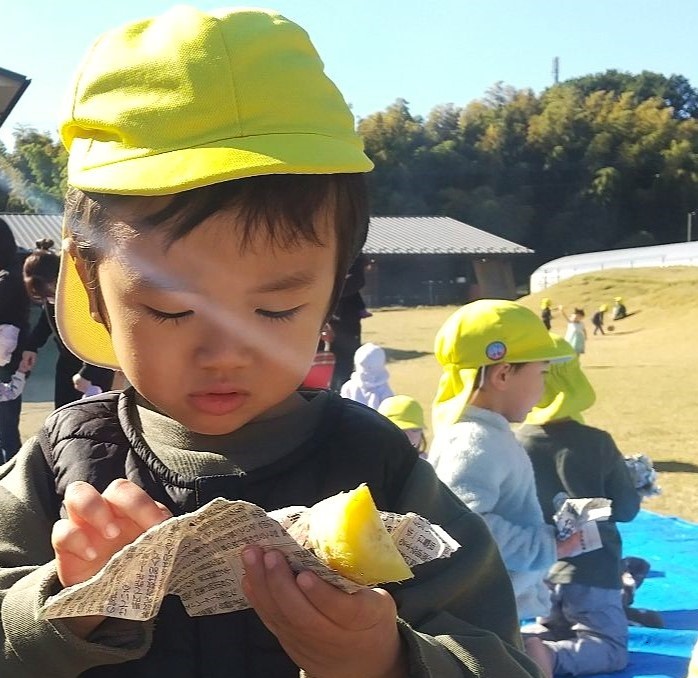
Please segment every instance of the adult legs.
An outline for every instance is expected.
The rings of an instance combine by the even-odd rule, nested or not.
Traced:
[[[341,331],[335,330],[335,336],[330,347],[335,356],[336,362],[332,382],[332,390],[339,391],[341,387],[349,378],[353,370],[353,365],[354,355],[360,344],[360,338],[352,334],[346,334]]]
[[[54,403],[56,408],[81,398],[83,394],[75,389],[72,380],[73,375],[81,369],[83,362],[72,354],[65,352],[61,352],[57,360],[56,364],[54,386]]]

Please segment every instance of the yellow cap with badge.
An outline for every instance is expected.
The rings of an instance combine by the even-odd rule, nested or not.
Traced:
[[[274,174],[315,174],[364,173],[374,166],[363,151],[363,141],[354,128],[354,116],[336,86],[324,73],[324,66],[304,29],[273,11],[253,9],[224,9],[205,12],[181,4],[155,18],[134,22],[105,33],[94,43],[79,68],[61,117],[60,136],[69,153],[67,184],[87,192],[127,195],[169,195],[237,178]],[[90,316],[88,298],[79,278],[72,253],[64,252],[57,293],[57,321],[62,339],[73,352],[89,363],[111,367],[117,366],[108,331]],[[63,239],[70,237],[71,224],[64,224]]]
[[[443,369],[432,408],[432,421],[435,428],[456,423],[467,407],[475,387],[475,381],[479,368],[500,363],[550,362],[570,359],[574,354],[572,348],[556,345],[540,318],[532,311],[522,305],[506,300],[483,299],[467,304],[459,309],[446,320],[437,333],[434,348],[435,356]]]
[[[593,387],[582,370],[578,356],[574,355],[571,360],[552,364],[545,376],[545,389],[540,401],[526,417],[525,423],[540,425],[564,419],[573,419],[581,423],[584,421],[581,413],[589,408],[594,404],[596,397]],[[563,338],[551,333],[554,343],[562,349],[572,351],[572,347]]]

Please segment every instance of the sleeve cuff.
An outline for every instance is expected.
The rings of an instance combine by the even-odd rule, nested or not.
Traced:
[[[2,621],[8,646],[30,675],[50,675],[58,678],[77,675],[94,666],[121,663],[141,658],[149,649],[152,639],[152,623],[108,619],[93,632],[88,641],[74,635],[62,620],[37,620],[39,609],[58,586],[55,563],[51,562],[36,569],[18,581],[8,590],[2,605]]]

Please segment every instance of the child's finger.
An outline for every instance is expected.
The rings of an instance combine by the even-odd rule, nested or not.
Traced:
[[[117,524],[114,514],[104,497],[89,483],[81,481],[76,481],[67,486],[64,501],[64,505],[70,520],[77,523],[90,525],[107,539],[113,539],[119,536],[121,530]]]
[[[68,519],[61,519],[55,523],[52,530],[51,541],[54,551],[58,554],[64,555],[69,554],[77,558],[86,562],[93,562],[98,556],[97,551],[88,535],[88,531],[73,521]]]
[[[113,511],[134,523],[143,530],[147,530],[152,526],[161,522],[171,515],[163,505],[157,503],[141,488],[130,481],[123,479],[116,479],[106,488],[102,496],[110,505]]]
[[[294,624],[302,618],[303,606],[310,607],[295,583],[295,579],[282,554],[277,551],[264,552],[256,547],[244,550],[243,559],[245,566],[245,576],[243,582],[244,591],[259,617],[272,632],[278,635],[281,629],[288,626],[292,619]],[[294,597],[294,604],[283,605],[289,596]],[[284,608],[292,610],[290,615],[284,612]]]

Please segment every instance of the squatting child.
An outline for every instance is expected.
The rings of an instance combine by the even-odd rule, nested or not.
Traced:
[[[623,669],[627,663],[627,618],[622,604],[621,561],[621,538],[615,523],[634,519],[639,509],[641,501],[624,459],[608,432],[583,424],[582,412],[595,403],[595,394],[576,357],[571,362],[552,364],[546,377],[544,395],[516,434],[532,461],[541,505],[547,522],[552,522],[554,496],[563,491],[572,498],[605,497],[612,500],[612,514],[609,521],[597,523],[603,547],[571,559],[561,559],[552,566],[547,578],[553,588],[553,610],[544,622],[554,639],[561,631],[563,639],[544,641],[543,647],[547,655],[548,670],[558,674],[580,675],[611,672]],[[561,337],[554,337],[555,344],[563,350],[571,347]]]
[[[569,348],[556,347],[537,315],[521,305],[506,300],[479,300],[461,307],[440,327],[435,340],[435,355],[443,370],[433,406],[434,437],[427,456],[438,475],[472,510],[483,516],[496,540],[513,584],[519,615],[521,619],[548,613],[550,606],[549,592],[544,582],[546,571],[558,558],[570,554],[578,545],[578,537],[557,543],[553,527],[546,524],[538,501],[531,462],[510,428],[510,422],[521,422],[543,394],[543,377],[550,361],[572,357]]]
[[[99,676],[237,677],[358,676],[538,676],[538,669],[522,651],[511,588],[486,526],[443,485],[398,429],[378,413],[326,391],[298,392],[349,268],[365,240],[368,218],[364,173],[371,169],[348,109],[303,30],[277,13],[260,10],[219,10],[206,13],[180,5],[157,18],[136,22],[103,35],[91,48],[72,87],[59,133],[69,152],[64,242],[56,301],[57,324],[66,345],[86,362],[122,370],[132,387],[72,403],[55,412],[0,474],[0,578],[3,646],[0,674],[17,678]],[[143,622],[96,617],[43,621],[35,613],[49,595],[94,575],[116,551],[168,516],[192,511],[216,497],[244,499],[268,509],[309,504],[366,481],[380,510],[421,513],[464,545],[452,558],[419,566],[408,584],[345,594],[306,571],[293,573],[280,552],[251,546],[243,553],[243,586],[250,610],[190,619],[176,596],[166,598],[155,620]]]

